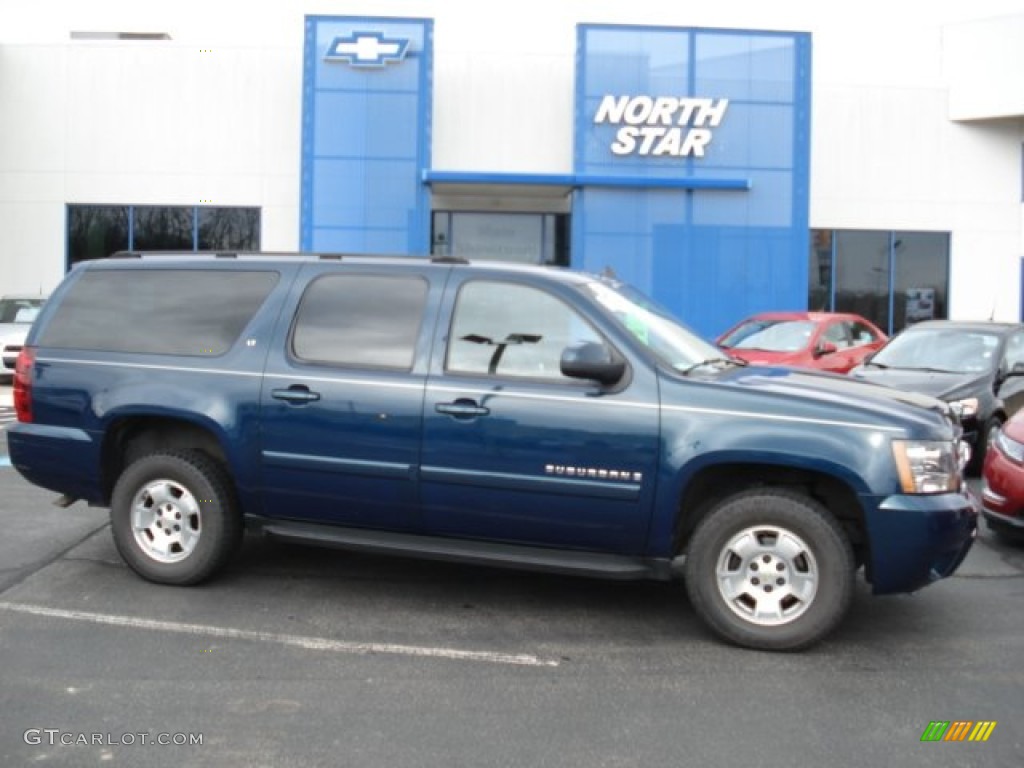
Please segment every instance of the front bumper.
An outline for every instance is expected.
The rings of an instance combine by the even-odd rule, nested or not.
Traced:
[[[1024,516],[1009,513],[1012,507],[1008,500],[991,489],[986,482],[983,489],[982,500],[983,505],[981,512],[989,528],[1004,535],[1024,540]]]
[[[1024,497],[1024,476],[1019,465],[1004,454],[997,443],[989,453],[983,472],[981,497],[982,507],[981,511],[990,529],[1011,537],[1024,539],[1024,509],[1021,504]]]
[[[979,501],[968,489],[961,493],[951,493],[932,495],[897,495],[874,499],[875,504],[870,504],[867,522],[871,550],[867,575],[875,594],[885,594],[915,591],[937,580],[952,575],[966,557],[977,534],[977,522],[981,507]]]

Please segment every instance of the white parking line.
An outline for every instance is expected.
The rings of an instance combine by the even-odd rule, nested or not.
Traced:
[[[518,655],[444,648],[373,643],[350,643],[323,638],[256,631],[209,625],[179,623],[108,614],[51,608],[39,605],[0,602],[0,610],[107,625],[221,638],[237,639],[271,643],[313,650],[365,655],[374,654],[386,654],[419,657],[427,657],[508,665],[543,667],[557,667],[558,661],[541,659],[532,655]]]

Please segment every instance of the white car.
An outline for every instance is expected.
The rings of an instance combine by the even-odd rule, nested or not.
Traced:
[[[0,354],[3,358],[0,362],[0,382],[12,379],[16,361],[32,323],[45,301],[45,297],[34,295],[7,295],[0,298]]]

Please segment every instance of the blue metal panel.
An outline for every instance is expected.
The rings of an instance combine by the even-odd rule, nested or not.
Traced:
[[[424,170],[421,175],[424,183],[525,185],[548,186],[643,188],[684,189],[730,189],[743,190],[751,188],[751,180],[743,178],[640,178],[598,174],[519,174]]]
[[[304,64],[300,247],[310,250],[344,250],[377,253],[426,253],[429,249],[429,193],[420,180],[420,169],[430,166],[430,127],[432,96],[432,21],[428,19],[307,16]]]
[[[744,315],[763,309],[806,309],[809,236],[810,36],[804,33],[595,25],[580,25],[577,30],[577,64],[574,165],[573,266],[598,273],[607,268],[661,301],[704,336],[713,337]]]

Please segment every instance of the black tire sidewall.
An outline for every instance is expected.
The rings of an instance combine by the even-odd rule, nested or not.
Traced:
[[[196,584],[208,578],[225,564],[237,545],[241,529],[230,488],[223,473],[215,463],[200,453],[156,453],[143,456],[130,465],[119,477],[111,497],[110,518],[114,542],[124,561],[144,579],[163,584],[184,585]],[[135,539],[131,526],[131,506],[136,494],[147,484],[160,479],[170,480],[182,485],[200,504],[201,532],[195,548],[183,561],[163,564],[146,554]]]
[[[690,541],[684,568],[687,590],[693,607],[717,634],[735,644],[754,649],[784,651],[802,649],[820,641],[836,627],[847,611],[852,598],[855,568],[852,550],[840,526],[823,507],[808,497],[785,491],[756,491],[739,494],[722,502],[711,511],[698,527]],[[819,575],[817,592],[812,603],[802,615],[790,622],[779,626],[759,626],[745,620],[733,611],[719,592],[716,577],[718,560],[727,542],[741,530],[760,525],[786,529],[802,539],[814,555]]]
[[[973,475],[981,475],[983,469],[985,456],[990,446],[990,437],[993,433],[994,428],[1001,427],[1004,422],[998,415],[994,415],[987,420],[979,431],[973,452],[967,466],[966,473]]]

